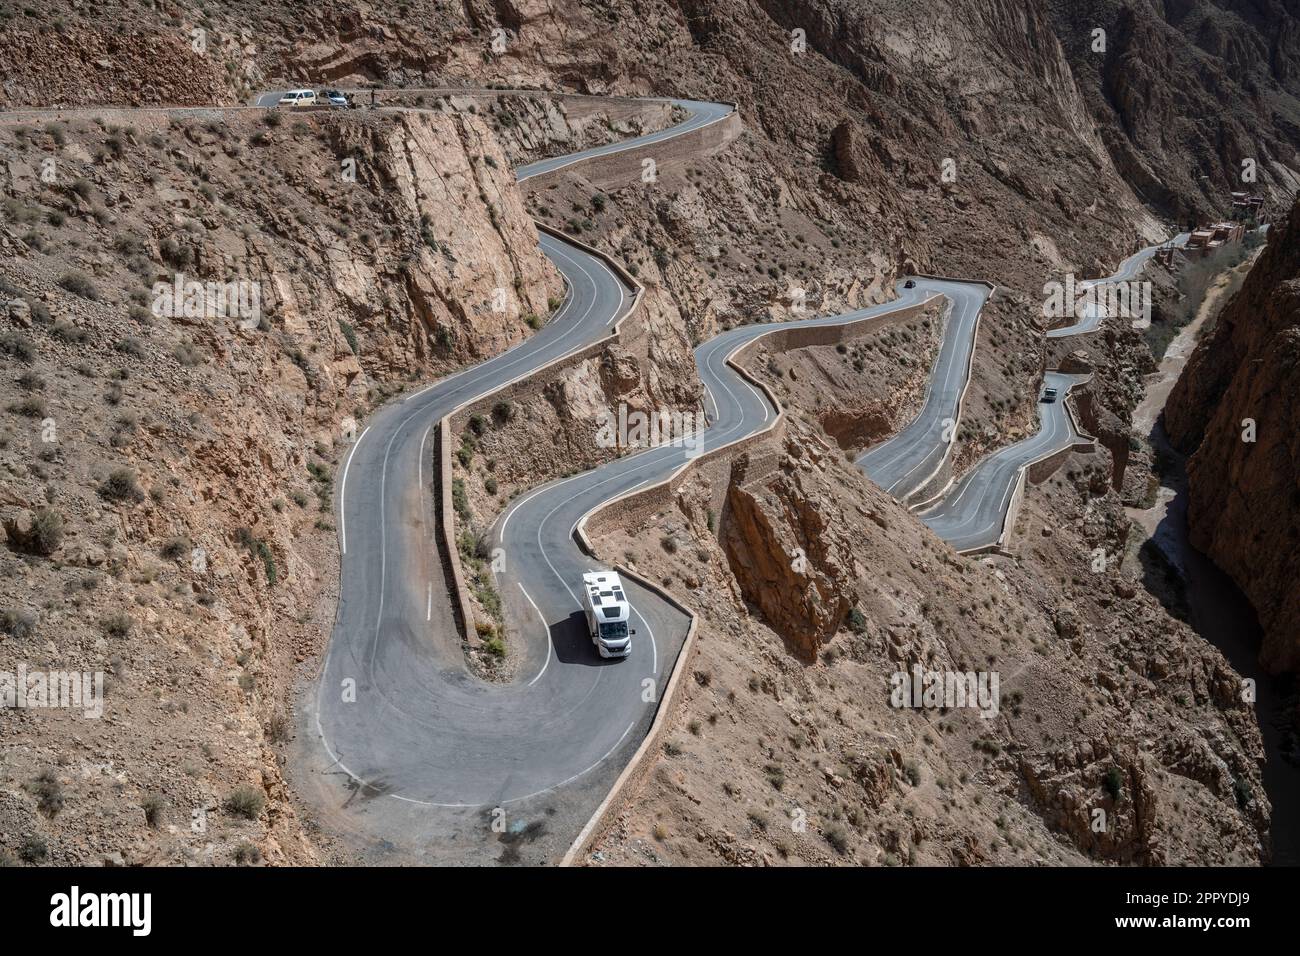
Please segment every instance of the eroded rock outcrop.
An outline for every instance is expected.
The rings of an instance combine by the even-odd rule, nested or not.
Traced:
[[[762,470],[761,460],[742,455],[733,467],[727,498],[728,517],[723,543],[734,574],[747,601],[759,609],[770,626],[785,637],[801,656],[810,660],[837,631],[856,600],[851,584],[854,561],[849,543],[829,524],[818,495],[804,486],[804,473],[817,470],[830,449],[819,442],[788,440],[774,472],[750,478],[750,469]]]
[[[649,844],[660,859],[733,861],[740,845],[758,850],[757,862],[925,863],[930,865],[1129,863],[1180,865],[1209,862],[1252,865],[1268,859],[1270,803],[1261,783],[1261,736],[1238,677],[1224,659],[1119,570],[1085,571],[1092,547],[1116,550],[1122,516],[1104,466],[1068,479],[1069,469],[1028,493],[1025,506],[1026,540],[1016,557],[959,558],[867,479],[792,405],[786,407],[785,437],[751,445],[730,470],[702,465],[671,501],[660,497],[597,534],[598,553],[615,554],[687,600],[700,616],[700,646],[690,666],[695,677],[653,778],[600,850],[604,859],[630,863]],[[999,673],[998,712],[900,705],[891,692],[896,674],[985,670]],[[854,601],[838,632],[823,640],[827,583]],[[774,822],[780,802],[808,810],[808,834],[789,838]],[[748,833],[736,831],[736,806],[751,808]],[[1058,523],[1051,535],[1030,535],[1046,514]],[[661,839],[646,836],[662,820]]]
[[[1022,756],[1018,764],[1030,797],[1048,823],[1068,836],[1080,849],[1116,861],[1153,865],[1163,862],[1152,824],[1158,797],[1149,779],[1151,772],[1134,750],[1124,753],[1081,740],[1065,750],[1050,754]]]

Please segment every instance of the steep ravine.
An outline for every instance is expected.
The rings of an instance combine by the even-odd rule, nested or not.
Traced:
[[[1211,335],[1201,341],[1169,397],[1164,424],[1173,447],[1187,456],[1189,538],[1235,581],[1256,608],[1263,631],[1260,662],[1269,673],[1294,672],[1300,665],[1300,589],[1294,587],[1300,564],[1300,409],[1294,400],[1300,387],[1300,208],[1297,202],[1288,219],[1270,231],[1268,244],[1239,292],[1223,312]]]
[[[1224,306],[1211,333],[1184,359],[1204,314],[1177,337],[1136,418],[1165,464],[1153,508],[1128,512],[1180,575],[1189,623],[1228,658],[1236,670],[1256,684],[1256,707],[1265,753],[1262,781],[1274,809],[1271,829],[1272,861],[1282,866],[1300,864],[1300,764],[1297,760],[1295,569],[1296,555],[1296,424],[1288,399],[1295,394],[1295,344],[1300,313],[1296,276],[1299,264],[1294,240],[1300,208],[1298,203],[1287,222],[1275,230],[1237,295]],[[1246,420],[1258,417],[1256,442],[1249,442]],[[1177,379],[1163,402],[1158,395],[1174,375]],[[1187,362],[1181,374],[1168,368]]]
[[[1143,579],[1159,593],[1169,594],[1159,560],[1143,548],[1156,547],[1179,576],[1181,586],[1170,598],[1198,635],[1219,649],[1239,674],[1256,684],[1256,708],[1265,757],[1260,777],[1273,809],[1270,828],[1271,862],[1276,865],[1300,865],[1300,765],[1295,762],[1295,720],[1288,708],[1294,706],[1295,683],[1291,677],[1278,678],[1265,673],[1258,660],[1262,634],[1254,609],[1234,582],[1190,542],[1187,514],[1188,493],[1185,457],[1170,446],[1161,418],[1172,386],[1179,381],[1203,326],[1223,310],[1224,304],[1210,294],[1196,316],[1173,340],[1158,370],[1148,376],[1146,394],[1134,413],[1135,433],[1146,438],[1163,463],[1152,506],[1126,508],[1138,537],[1129,544],[1144,565]],[[1226,274],[1216,289],[1230,287]]]

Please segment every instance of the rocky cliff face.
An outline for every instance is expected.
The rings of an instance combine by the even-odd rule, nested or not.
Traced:
[[[1300,568],[1300,418],[1294,399],[1300,392],[1300,204],[1295,205],[1288,219],[1270,231],[1268,244],[1235,298],[1225,307],[1212,334],[1200,343],[1172,392],[1165,410],[1165,427],[1174,445],[1188,455],[1190,539],[1233,578],[1257,611],[1266,636],[1260,659],[1272,671],[1300,668],[1300,592],[1295,585]]]
[[[815,497],[804,487],[803,473],[816,467],[831,449],[821,443],[802,445],[791,440],[784,446],[780,469],[751,483],[745,479],[752,462],[747,455],[735,462],[727,496],[724,547],[745,601],[755,606],[772,628],[790,642],[794,652],[806,660],[815,660],[824,643],[839,630],[858,597],[854,591],[854,561],[850,542],[840,527],[834,527]]]
[[[0,858],[63,864],[313,862],[327,850],[302,824],[281,771],[297,668],[317,659],[335,618],[337,552],[332,505],[338,463],[371,409],[410,382],[494,353],[528,334],[527,313],[545,316],[549,298],[563,295],[486,123],[473,115],[316,116],[275,123],[254,112],[202,118],[187,113],[104,113],[0,125],[0,579],[0,667],[103,672],[106,698],[102,720],[56,710],[4,711],[5,762],[0,773]],[[153,285],[188,280],[256,283],[260,314],[230,316],[159,309]]]
[[[1048,14],[1113,162],[1135,193],[1162,213],[1179,221],[1223,215],[1231,190],[1259,191],[1272,198],[1275,209],[1285,210],[1300,180],[1296,143],[1300,135],[1300,18],[1293,6],[1279,2],[1256,3],[1245,0],[1191,0],[1170,4],[1136,4],[1107,0],[1082,4],[1065,0],[1047,0]],[[1257,176],[1252,182],[1242,179],[1244,160],[1252,160]]]
[[[378,278],[405,286],[405,295],[391,297],[408,308],[406,334],[391,346],[398,351],[396,365],[411,357],[434,361],[451,356],[488,357],[524,338],[530,318],[533,324],[545,319],[563,295],[563,281],[538,247],[536,229],[524,209],[497,142],[479,118],[459,113],[411,112],[376,127],[343,124],[334,128],[333,146],[340,157],[375,166],[358,179],[393,205],[391,220],[402,232],[418,229],[420,242],[394,272]],[[381,311],[365,270],[350,274],[363,280],[361,311]],[[468,204],[485,211],[489,223],[462,214]],[[343,263],[332,262],[332,276],[350,275]]]

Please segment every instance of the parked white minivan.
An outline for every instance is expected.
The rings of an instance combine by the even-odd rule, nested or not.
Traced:
[[[309,89],[287,91],[278,102],[278,106],[301,107],[314,106],[318,105],[317,93]]]

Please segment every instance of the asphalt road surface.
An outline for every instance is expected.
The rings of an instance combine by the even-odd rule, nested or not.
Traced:
[[[583,559],[573,539],[574,526],[586,514],[605,500],[670,477],[696,458],[771,426],[779,412],[764,395],[727,364],[727,358],[747,343],[764,334],[795,326],[835,325],[887,316],[894,311],[923,302],[934,293],[921,287],[903,290],[900,283],[898,298],[888,303],[826,318],[738,326],[698,346],[694,354],[698,372],[705,387],[707,427],[698,433],[627,455],[589,471],[547,485],[526,494],[505,511],[494,532],[512,570],[505,577],[517,579],[534,599],[539,592],[559,603],[557,609],[577,613],[577,599],[566,591],[592,563]]]
[[[671,103],[688,112],[687,118],[675,126],[634,139],[605,145],[550,159],[538,161],[518,168],[515,173],[519,181],[555,171],[578,162],[597,157],[609,155],[672,139],[722,120],[734,111],[730,105],[672,98]]]
[[[924,486],[942,466],[951,449],[955,425],[960,417],[960,406],[969,378],[980,312],[992,289],[981,283],[915,278],[916,287],[945,295],[950,304],[941,342],[931,373],[923,406],[916,418],[894,436],[869,449],[857,458],[856,463],[873,481],[902,502]]]
[[[1088,380],[1089,376],[1066,375],[1050,370],[1045,377],[1044,387],[1056,387],[1059,395],[1054,403],[1038,403],[1040,426],[1036,434],[984,457],[937,502],[921,512],[921,519],[955,549],[964,552],[986,549],[998,545],[1003,533],[1005,516],[1023,468],[1082,439],[1066,409],[1066,400],[1069,390]],[[1102,285],[1134,279],[1161,244],[1147,247],[1125,259],[1112,275],[1087,282],[1091,285]],[[1097,330],[1106,317],[1102,312],[1090,310],[1079,322],[1047,333],[1055,338],[1086,334]],[[1172,241],[1178,246],[1186,241],[1186,234],[1181,234]]]
[[[923,522],[958,551],[968,551],[991,546],[999,540],[1010,501],[1018,482],[1021,469],[1081,440],[1066,407],[1065,401],[1069,390],[1090,378],[1086,375],[1069,375],[1049,370],[1043,387],[1055,387],[1058,392],[1055,402],[1038,403],[1040,427],[1034,436],[1002,448],[983,459],[957,483],[936,505],[921,513]]]
[[[542,249],[565,277],[569,289],[561,310],[537,334],[502,355],[433,384],[379,410],[355,441],[338,474],[339,531],[342,554],[339,612],[318,686],[311,721],[330,762],[317,773],[347,776],[339,782],[348,792],[387,798],[415,807],[528,814],[562,793],[572,814],[558,823],[576,830],[644,736],[689,624],[683,613],[625,581],[634,612],[632,652],[625,660],[601,660],[589,637],[576,595],[582,572],[599,566],[576,548],[571,528],[580,515],[620,490],[671,467],[672,448],[637,464],[628,476],[599,470],[525,494],[499,521],[505,567],[496,580],[513,627],[513,652],[521,655],[518,680],[506,685],[489,684],[469,674],[448,599],[434,534],[434,426],[455,407],[530,373],[542,365],[608,335],[633,304],[633,293],[601,259],[543,233]],[[729,106],[696,112],[686,103],[689,115],[677,135],[727,115]],[[559,158],[547,169],[529,168],[533,176],[567,164]],[[673,134],[664,130],[645,138],[657,142]]]
[[[523,165],[515,170],[517,181],[555,172],[570,165],[594,158],[641,148],[681,136],[724,119],[734,111],[731,105],[665,97],[658,102],[669,102],[685,111],[687,115],[680,123],[650,134]],[[472,90],[449,87],[424,90],[408,90],[404,92],[452,96],[457,94],[534,95],[550,95],[547,91],[527,90]],[[287,90],[263,91],[254,98],[253,104],[262,107],[274,107]],[[368,105],[368,90],[348,89],[343,91],[356,106],[364,108]],[[655,98],[644,98],[652,102]]]
[[[466,674],[461,645],[450,616],[432,516],[433,425],[461,403],[524,375],[544,363],[603,336],[631,305],[632,294],[600,259],[543,234],[542,248],[567,278],[570,293],[559,314],[539,332],[514,349],[382,409],[360,435],[339,476],[342,565],[340,609],[318,697],[318,720],[322,741],[339,764],[361,782],[382,784],[383,792],[414,802],[445,805],[502,805],[561,784],[588,771],[631,735],[632,725],[652,712],[639,698],[639,677],[658,676],[647,641],[638,641],[627,667],[609,667],[576,641],[569,610],[556,595],[568,596],[564,579],[540,580],[534,596],[549,613],[545,625],[536,617],[523,618],[527,664],[555,649],[558,658],[538,679],[502,687],[487,684]],[[661,668],[684,633],[683,618],[658,602],[641,599],[665,643]],[[337,691],[355,680],[355,701]]]
[[[1095,286],[1105,286],[1134,279],[1149,260],[1158,250],[1168,244],[1162,243],[1143,248],[1122,261],[1115,273],[1107,277],[1079,282],[1076,288],[1080,291]],[[1046,333],[1048,338],[1060,338],[1089,333],[1098,329],[1107,317],[1105,309],[1092,302],[1084,304],[1083,315],[1076,317],[1077,321],[1065,326],[1051,330]],[[1186,233],[1180,233],[1169,244],[1176,246],[1182,246],[1190,236]]]

